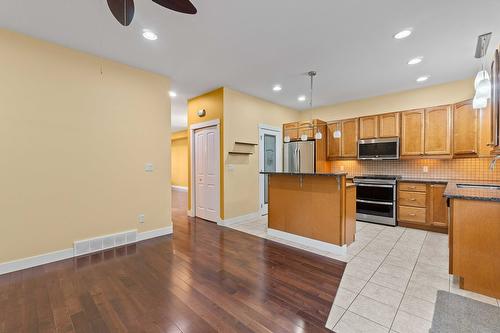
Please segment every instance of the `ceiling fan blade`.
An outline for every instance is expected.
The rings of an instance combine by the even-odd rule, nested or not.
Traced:
[[[189,1],[191,0],[152,0],[156,3],[164,7],[172,10],[175,11],[187,14],[196,14],[197,10],[195,6]]]
[[[133,19],[135,11],[135,6],[133,0],[107,0],[108,6],[112,13],[115,18],[124,26],[130,25]]]

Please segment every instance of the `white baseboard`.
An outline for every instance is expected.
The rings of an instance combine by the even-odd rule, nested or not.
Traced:
[[[171,186],[172,190],[182,192],[188,192],[188,187],[180,186],[173,185]]]
[[[221,226],[229,226],[240,223],[254,221],[260,218],[260,213],[258,212],[257,212],[249,214],[235,217],[218,221],[217,224]]]
[[[301,244],[302,245],[314,248],[321,251],[326,251],[331,252],[337,254],[347,254],[347,245],[340,246],[321,241],[308,238],[289,233],[269,228],[268,231],[268,235],[283,239],[289,241]]]
[[[173,233],[173,225],[166,227],[154,230],[138,233],[137,240],[138,241],[142,241],[154,238],[163,236],[168,235]]]
[[[38,266],[72,258],[74,257],[74,248],[70,248],[48,253],[16,260],[8,262],[0,263],[0,275],[9,273]],[[137,241],[142,241],[174,233],[172,225],[167,227],[149,231],[138,233],[137,237]]]

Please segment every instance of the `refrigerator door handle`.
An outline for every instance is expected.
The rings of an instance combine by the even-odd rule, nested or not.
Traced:
[[[299,154],[299,158],[297,159],[299,162],[299,170],[298,168],[297,172],[302,172],[302,163],[300,159],[300,148],[297,148],[297,150]]]

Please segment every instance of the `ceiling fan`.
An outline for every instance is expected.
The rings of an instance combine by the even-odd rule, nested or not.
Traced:
[[[134,16],[135,10],[134,0],[107,0],[108,5],[113,15],[118,21],[118,22],[124,26],[128,26],[132,21]],[[187,14],[196,14],[197,10],[195,6],[188,0],[152,0],[152,1],[165,8],[175,11]]]

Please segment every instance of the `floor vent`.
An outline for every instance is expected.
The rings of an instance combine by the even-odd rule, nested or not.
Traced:
[[[74,242],[74,255],[78,256],[104,250],[111,248],[137,242],[137,230],[132,230],[128,231],[110,235],[103,236],[85,240],[77,241]]]

